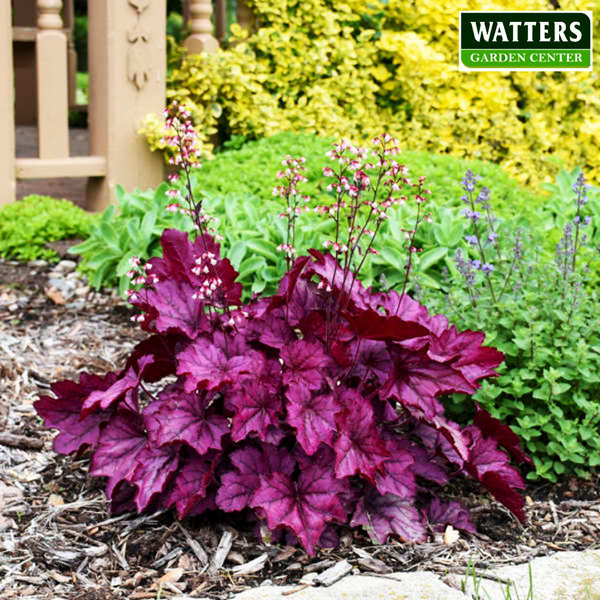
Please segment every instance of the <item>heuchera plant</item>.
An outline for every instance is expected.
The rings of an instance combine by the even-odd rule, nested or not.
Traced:
[[[509,460],[528,461],[514,432],[478,407],[473,424],[463,428],[446,418],[442,397],[456,392],[474,394],[482,378],[493,376],[503,357],[497,350],[483,346],[484,333],[458,330],[442,315],[430,316],[426,308],[403,293],[376,293],[363,287],[357,275],[391,206],[408,201],[402,190],[410,192],[418,205],[415,225],[406,232],[409,248],[408,275],[416,227],[429,216],[421,210],[427,195],[422,179],[412,184],[397,159],[397,142],[386,135],[375,138],[372,152],[341,142],[328,153],[333,165],[323,172],[331,180],[332,204],[315,209],[336,223],[336,237],[324,244],[331,252],[314,250],[296,258],[293,232],[296,219],[306,208],[307,200],[297,189],[303,178],[302,159],[286,158],[275,193],[285,199],[288,236],[280,248],[289,256],[289,268],[273,297],[258,297],[243,305],[236,272],[208,230],[209,218],[189,194],[187,209],[174,199],[174,210],[188,210],[195,218],[197,235],[192,242],[186,233],[168,229],[162,236],[163,256],[134,267],[132,276],[139,289],[130,292],[130,301],[141,313],[135,318],[150,336],[135,347],[123,370],[100,377],[83,373],[78,382],[64,381],[51,386],[56,397],[42,397],[35,405],[46,426],[58,429],[54,450],[66,454],[91,449],[90,475],[108,477],[106,490],[112,511],[151,511],[175,507],[180,518],[214,509],[227,513],[245,511],[263,537],[275,541],[286,535],[288,544],[297,541],[312,555],[320,547],[336,545],[338,525],[363,526],[374,542],[383,543],[392,535],[408,541],[425,541],[429,526],[474,530],[467,511],[456,502],[442,503],[436,492],[458,473],[474,477],[521,520],[525,519],[521,495],[522,479]],[[194,138],[185,109],[175,106],[167,119],[185,176],[189,174]]]

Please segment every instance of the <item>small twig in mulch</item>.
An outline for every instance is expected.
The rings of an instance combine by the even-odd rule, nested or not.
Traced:
[[[4,432],[6,433],[0,433],[0,444],[10,447],[22,449],[41,450],[44,446],[44,441],[40,439]]]

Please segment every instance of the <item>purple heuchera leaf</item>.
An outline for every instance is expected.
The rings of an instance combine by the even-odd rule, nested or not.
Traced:
[[[159,448],[146,444],[136,456],[137,465],[132,475],[127,480],[138,488],[135,497],[135,501],[138,511],[143,511],[155,497],[163,492],[169,480],[176,471],[179,465],[179,445]]]
[[[120,373],[116,381],[106,390],[97,390],[92,392],[83,403],[81,413],[81,417],[83,418],[99,409],[105,410],[116,404],[125,398],[126,394],[132,390],[136,390],[141,382],[144,369],[152,363],[154,359],[152,355],[142,356],[137,364]]]
[[[175,505],[180,519],[188,515],[193,510],[199,508],[198,503],[206,498],[208,487],[212,481],[218,457],[217,452],[211,452],[201,456],[191,449],[182,449],[181,454],[180,466],[172,480],[167,502],[168,506]]]
[[[201,300],[193,297],[197,288],[184,281],[170,279],[166,279],[155,283],[152,288],[147,289],[139,299],[130,301],[135,307],[140,309],[147,315],[141,326],[146,330],[152,332],[167,333],[178,333],[194,339],[200,335],[210,331],[210,325],[205,313],[205,307]]]
[[[107,493],[109,497],[117,484],[122,480],[130,481],[137,466],[137,457],[147,444],[148,439],[140,417],[124,410],[116,412],[104,430],[91,462],[89,470],[90,475],[110,477],[107,486]]]
[[[417,323],[403,320],[396,316],[384,316],[371,309],[367,309],[359,312],[355,315],[349,313],[343,314],[359,338],[370,340],[399,341],[415,338],[422,337],[429,334],[429,330]]]
[[[322,442],[331,446],[336,431],[335,416],[341,409],[335,399],[333,394],[311,394],[310,390],[300,386],[293,386],[287,393],[288,423],[296,429],[299,443],[309,456],[315,453]]]
[[[311,469],[303,470],[296,483],[285,473],[278,472],[261,476],[261,484],[252,499],[251,506],[264,510],[269,527],[272,531],[283,524],[292,530],[309,554],[314,555],[316,546],[328,522],[344,522],[346,515],[337,494],[343,492],[343,486],[330,469],[315,466]]]
[[[472,394],[476,388],[459,372],[455,370],[448,364],[437,362],[429,357],[426,350],[410,351],[395,344],[390,346],[393,366],[380,392],[380,396],[385,399],[394,398],[410,411],[416,411],[418,415],[423,415],[427,420],[444,413],[442,404],[436,398],[442,394],[461,393]]]
[[[260,476],[276,472],[291,475],[296,463],[285,448],[277,448],[268,444],[264,444],[261,450],[255,447],[248,447],[231,452],[230,459],[234,468],[221,477],[222,484],[218,491],[216,500],[218,507],[227,512],[240,511],[248,506],[255,492],[260,485]]]
[[[259,381],[250,381],[228,395],[228,403],[236,408],[233,418],[232,431],[232,439],[237,442],[243,440],[254,431],[262,441],[267,441],[266,436],[270,427],[276,428],[279,422],[279,415],[282,411],[282,397],[277,393],[272,391],[269,386]]]
[[[351,522],[352,526],[362,525],[373,540],[380,544],[384,544],[391,535],[395,535],[407,542],[423,542],[426,538],[426,531],[420,514],[411,499],[403,499],[391,494],[381,495],[373,488],[369,488],[359,502]]]
[[[204,391],[197,393],[187,394],[181,386],[172,386],[169,390],[162,393],[160,397],[160,406],[150,414],[145,411],[144,415],[148,414],[157,424],[154,438],[160,446],[177,442],[184,442],[193,448],[201,455],[205,454],[211,449],[222,449],[221,438],[230,431],[230,425],[228,420],[209,405],[214,393]],[[154,429],[154,425],[147,425],[147,429]]]
[[[370,481],[374,481],[376,473],[381,471],[384,461],[391,456],[384,444],[374,423],[372,408],[357,391],[350,391],[344,395],[344,400],[347,404],[338,417],[338,426],[339,436],[334,447],[336,456],[335,467],[336,477],[341,478],[357,474],[363,476]]]
[[[431,343],[428,353],[430,357],[439,362],[450,362],[453,368],[461,372],[466,379],[473,384],[486,377],[497,376],[495,369],[504,361],[504,355],[496,349],[482,346],[485,339],[485,333],[468,331],[458,332],[456,327],[452,326],[437,337],[432,337]]]
[[[506,425],[494,417],[487,411],[483,409],[476,402],[476,411],[474,421],[474,425],[481,431],[484,436],[496,440],[499,445],[506,449],[515,461],[520,464],[525,463],[531,465],[535,464],[521,449],[519,437]]]
[[[523,523],[527,519],[524,510],[524,500],[516,490],[524,489],[525,485],[519,473],[510,463],[507,455],[502,450],[498,449],[496,440],[484,437],[480,429],[472,425],[465,428],[472,440],[470,451],[470,459],[465,465],[465,471],[483,484],[497,500],[509,508]]]
[[[414,498],[416,494],[416,489],[415,474],[412,468],[415,462],[415,458],[409,450],[402,448],[397,435],[393,434],[387,434],[384,438],[384,443],[391,457],[384,462],[381,471],[375,474],[375,486],[382,495],[388,494],[392,494],[400,498]]]
[[[302,340],[298,340],[282,348],[280,352],[280,356],[283,361],[285,368],[283,380],[286,385],[294,385],[303,386],[311,390],[320,388],[325,369],[331,365],[331,360],[325,353],[321,344],[316,342],[307,342]]]
[[[199,388],[210,390],[217,390],[226,385],[233,383],[242,372],[252,373],[255,369],[257,361],[262,361],[259,353],[252,351],[245,355],[228,358],[223,350],[205,338],[201,338],[178,355],[177,375],[186,375],[185,386],[185,391],[190,393]]]
[[[427,517],[430,524],[436,532],[443,532],[448,525],[461,530],[474,533],[476,530],[471,520],[469,512],[460,503],[455,501],[447,503],[444,503],[434,496],[427,510]]]
[[[115,373],[109,373],[103,377],[82,373],[79,382],[65,381],[55,383],[50,387],[56,398],[42,396],[34,405],[37,412],[44,420],[44,426],[58,429],[60,433],[54,440],[53,446],[55,451],[62,454],[68,454],[72,452],[80,452],[87,446],[94,448],[98,442],[100,434],[100,427],[108,421],[113,411],[104,410],[94,413],[84,418],[80,416],[84,401],[91,393],[97,390],[101,392],[110,388],[118,377]]]

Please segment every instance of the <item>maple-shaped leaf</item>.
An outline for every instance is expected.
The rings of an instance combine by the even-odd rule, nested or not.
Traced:
[[[156,274],[161,279],[166,280],[183,281],[189,284],[196,284],[197,278],[192,270],[196,267],[195,261],[198,255],[198,251],[190,241],[187,233],[176,229],[165,229],[162,234],[160,241],[162,248],[162,257],[150,259],[149,263],[153,266],[151,272]],[[204,244],[208,244],[207,249],[217,257],[221,254],[218,246],[211,237],[207,236],[199,241]]]
[[[144,381],[149,382],[154,382],[159,381],[168,376],[175,374],[176,368],[176,355],[184,349],[189,343],[188,337],[177,334],[157,334],[144,339],[135,346],[127,361],[126,368],[135,367],[144,356],[152,356],[152,361],[146,364],[143,368],[141,374]]]
[[[316,546],[327,524],[331,522],[344,522],[346,515],[337,494],[344,491],[343,485],[337,480],[330,469],[319,467],[302,470],[297,482],[284,473],[278,472],[261,476],[261,484],[252,499],[250,506],[264,510],[269,528],[273,530],[282,525],[289,527],[310,555],[314,555]]]
[[[180,288],[196,291],[202,282],[209,277],[219,277],[221,283],[211,298],[212,303],[222,307],[239,304],[242,290],[241,284],[236,283],[237,273],[228,259],[221,258],[219,244],[208,234],[197,235],[193,243],[189,239],[187,233],[172,229],[166,229],[161,236],[161,244],[164,255],[160,258],[154,258],[149,261],[151,268],[151,273],[158,277],[159,282],[166,281],[180,282],[185,285]],[[210,265],[207,273],[197,271],[198,259],[203,260],[204,256],[204,264]]]
[[[350,396],[346,394],[345,401],[351,407],[344,408],[338,417],[338,438],[334,446],[336,456],[335,465],[336,477],[341,478],[360,474],[373,483],[377,472],[381,470],[385,460],[390,458],[390,454],[380,437],[378,430],[374,423],[373,411],[370,405],[358,392],[354,391],[354,401],[350,404]]]
[[[422,337],[429,334],[429,330],[423,326],[417,323],[403,320],[399,317],[394,315],[390,316],[386,316],[379,313],[372,309],[366,309],[353,314],[346,312],[344,316],[359,338],[370,340],[391,341],[401,341],[413,338]]]
[[[166,505],[171,506],[175,505],[180,519],[184,518],[197,506],[198,502],[206,497],[208,487],[213,480],[215,468],[220,455],[212,451],[202,456],[190,448],[181,448],[179,468],[170,482]]]
[[[470,451],[469,449],[470,439],[457,424],[441,416],[436,416],[435,418],[425,422],[421,422],[413,431],[413,435],[417,436],[432,455],[444,456],[448,461],[462,468],[464,464],[470,457]]]
[[[323,346],[317,342],[309,342],[302,340],[298,340],[280,349],[280,355],[285,367],[283,378],[283,384],[303,386],[309,389],[320,389],[324,373],[327,367],[331,366],[332,362],[330,358],[325,354]]]
[[[211,390],[217,390],[226,385],[232,383],[241,372],[252,372],[256,364],[258,353],[250,352],[243,356],[236,356],[228,359],[225,352],[211,341],[204,338],[199,338],[178,356],[177,375],[186,375],[185,386],[185,391],[190,393],[199,388]]]
[[[279,310],[268,313],[260,323],[260,329],[258,338],[260,342],[270,347],[280,349],[291,343],[297,339],[293,329],[285,317],[284,311],[280,309]]]
[[[421,414],[427,419],[431,419],[444,412],[442,404],[437,400],[437,396],[454,393],[461,393],[472,394],[476,389],[461,373],[455,370],[448,364],[438,362],[429,357],[425,348],[418,351],[411,351],[394,344],[390,344],[390,352],[393,362],[393,367],[390,371],[387,379],[380,391],[380,397],[384,399],[394,398],[410,411],[417,410],[417,417]]]
[[[523,509],[524,500],[516,490],[524,489],[525,485],[518,471],[512,466],[506,453],[499,449],[495,439],[485,437],[476,426],[472,425],[465,428],[472,441],[470,448],[470,457],[464,466],[465,471],[482,483],[492,494],[496,499],[512,511],[523,522],[527,519]]]
[[[416,489],[415,474],[412,468],[415,462],[415,458],[409,450],[405,449],[398,443],[400,439],[398,435],[392,433],[383,436],[384,443],[391,457],[384,462],[382,470],[375,475],[375,486],[380,493],[384,495],[389,493],[401,498],[414,498],[416,494]]]
[[[409,451],[415,461],[411,466],[411,471],[417,476],[439,485],[445,485],[449,482],[449,478],[445,469],[436,461],[440,460],[435,455],[428,453],[425,449],[407,438],[396,441],[398,447]]]
[[[72,452],[80,452],[87,446],[94,448],[97,444],[99,439],[101,426],[109,420],[112,411],[98,411],[81,419],[81,412],[84,401],[93,391],[109,389],[118,377],[115,373],[109,373],[103,377],[82,373],[78,383],[73,381],[63,381],[52,384],[51,390],[57,397],[42,396],[33,406],[44,421],[44,427],[59,429],[60,433],[54,440],[53,445],[55,451],[62,454],[68,454]]]
[[[135,497],[135,501],[138,511],[142,512],[156,496],[163,492],[169,480],[178,468],[180,445],[168,446],[160,448],[146,444],[136,457],[137,466],[128,480],[138,488]]]
[[[471,520],[469,511],[463,507],[460,503],[455,501],[447,503],[443,503],[436,497],[434,497],[427,509],[427,518],[434,531],[443,532],[449,524],[456,529],[474,533],[476,530]]]
[[[251,380],[229,393],[227,398],[228,406],[233,406],[235,410],[232,425],[232,439],[237,442],[242,440],[254,431],[262,441],[267,441],[267,430],[271,427],[276,427],[279,423],[279,415],[282,411],[282,397],[277,391],[274,392],[270,386],[258,380]]]
[[[137,457],[147,444],[148,439],[140,416],[124,410],[117,410],[102,433],[101,437],[90,464],[89,473],[94,476],[105,476],[109,478],[107,485],[107,495],[110,496],[115,486],[122,480],[130,480],[137,467]]]
[[[352,345],[349,353],[353,358],[356,357],[356,362],[353,373],[362,378],[367,376],[368,373],[374,375],[379,383],[383,383],[387,378],[389,372],[392,366],[392,361],[386,345],[383,341],[365,340],[355,341]]]
[[[210,331],[210,324],[205,312],[205,304],[199,299],[194,297],[197,291],[197,287],[186,281],[174,279],[164,279],[154,283],[138,295],[137,299],[130,298],[131,304],[146,313],[146,318],[142,323],[142,328],[146,331],[164,333],[178,333],[194,339],[201,335]]]
[[[306,266],[311,260],[310,256],[301,256],[295,260],[291,268],[281,279],[278,288],[278,292],[270,300],[269,306],[268,310],[273,310],[289,304],[292,298],[301,275]]]
[[[484,377],[497,376],[495,369],[504,361],[504,355],[495,348],[482,346],[486,335],[482,332],[475,332],[468,330],[459,332],[454,325],[436,337],[432,336],[430,347],[428,353],[434,360],[441,362],[451,362],[453,368],[459,370],[468,381],[474,384]]]
[[[221,438],[230,431],[229,421],[215,410],[207,407],[209,400],[214,394],[205,391],[188,394],[180,387],[171,387],[161,398],[161,404],[152,414],[153,419],[157,422],[158,426],[155,436],[156,442],[160,445],[184,442],[193,448],[201,455],[205,454],[210,448],[221,449]]]
[[[382,495],[370,486],[360,500],[351,521],[351,526],[363,526],[373,541],[383,545],[391,535],[396,535],[402,540],[408,542],[422,542],[426,540],[426,530],[420,513],[414,505],[411,499],[397,497],[391,494]]]
[[[81,412],[81,417],[83,418],[97,410],[105,410],[116,404],[125,398],[126,394],[132,390],[136,390],[140,383],[144,369],[149,365],[151,365],[154,359],[152,355],[147,355],[140,358],[137,364],[132,366],[121,372],[111,386],[104,390],[96,390],[90,393],[88,397],[84,401]]]
[[[260,485],[260,475],[276,472],[281,472],[288,475],[292,473],[296,463],[285,448],[278,448],[268,444],[263,444],[262,450],[251,446],[231,452],[230,459],[234,468],[221,477],[221,484],[216,497],[217,506],[227,512],[240,511],[248,506],[253,495]]]
[[[109,493],[107,489],[107,497],[110,501],[109,508],[109,513],[118,514],[126,512],[132,512],[136,510],[135,497],[137,489],[136,487],[125,480],[120,480]]]
[[[474,421],[474,425],[481,431],[484,437],[492,438],[509,453],[516,462],[520,464],[524,463],[530,465],[534,464],[532,460],[522,450],[519,437],[514,433],[510,427],[504,424],[498,419],[494,417],[487,411],[483,409],[476,402],[476,409]]]
[[[310,278],[316,276],[324,283],[328,284],[332,291],[333,296],[337,299],[338,306],[348,307],[351,311],[355,308],[365,308],[361,304],[363,288],[362,283],[356,277],[352,271],[345,273],[343,268],[337,260],[330,254],[326,254],[314,249],[310,249],[309,254],[313,257],[313,261],[308,263],[302,276],[305,278]]]
[[[293,386],[287,393],[286,397],[287,401],[286,406],[288,414],[287,422],[296,429],[299,443],[307,454],[311,455],[315,453],[321,443],[332,444],[336,428],[335,416],[341,409],[332,394],[313,395],[307,388],[300,386]]]

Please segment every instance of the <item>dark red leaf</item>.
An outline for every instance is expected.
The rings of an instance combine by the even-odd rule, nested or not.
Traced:
[[[333,394],[323,394],[319,395],[311,394],[310,390],[300,386],[292,386],[287,393],[287,399],[288,423],[296,429],[299,442],[308,455],[314,454],[322,442],[331,446],[336,431],[335,416],[341,409],[335,400]]]
[[[361,475],[373,482],[377,473],[382,469],[384,461],[390,458],[390,454],[380,437],[374,422],[372,408],[362,397],[358,392],[354,392],[351,398],[348,394],[344,399],[348,407],[343,410],[338,417],[338,426],[339,436],[334,447],[336,456],[335,471],[338,478],[348,477],[354,475]]]
[[[216,499],[218,507],[227,512],[240,511],[248,506],[253,495],[260,485],[260,475],[280,472],[290,476],[296,463],[284,448],[279,449],[269,445],[263,445],[262,450],[254,447],[249,447],[231,452],[230,459],[234,468],[221,477],[221,483]]]
[[[426,530],[421,515],[414,505],[412,499],[403,499],[391,494],[381,495],[373,488],[369,488],[359,502],[351,522],[352,526],[362,525],[374,542],[381,544],[385,544],[390,535],[396,535],[402,540],[408,542],[423,542],[426,538]]]
[[[279,472],[261,476],[261,485],[252,498],[251,506],[264,510],[269,527],[273,530],[283,525],[288,526],[300,541],[309,554],[314,555],[316,546],[328,522],[343,522],[346,516],[337,494],[344,491],[342,484],[337,480],[330,469],[315,467],[302,471],[296,483],[286,474]]]
[[[303,386],[311,390],[320,388],[325,371],[332,363],[331,359],[326,355],[321,344],[316,342],[307,342],[302,340],[298,340],[282,348],[280,352],[280,356],[283,361],[285,368],[283,378],[283,382],[288,385],[294,385]]]
[[[82,373],[79,382],[65,381],[54,383],[50,388],[57,397],[43,396],[33,405],[44,422],[44,426],[57,429],[61,432],[54,440],[54,450],[59,453],[66,454],[73,452],[80,452],[87,446],[94,448],[98,442],[101,426],[109,420],[112,411],[99,411],[81,419],[81,411],[85,399],[95,390],[107,390],[113,385],[117,377],[115,373],[109,373],[103,377]]]
[[[435,496],[431,502],[427,510],[427,517],[430,524],[436,532],[443,532],[449,524],[454,528],[473,533],[476,531],[475,527],[472,522],[468,511],[458,502],[443,503]]]

